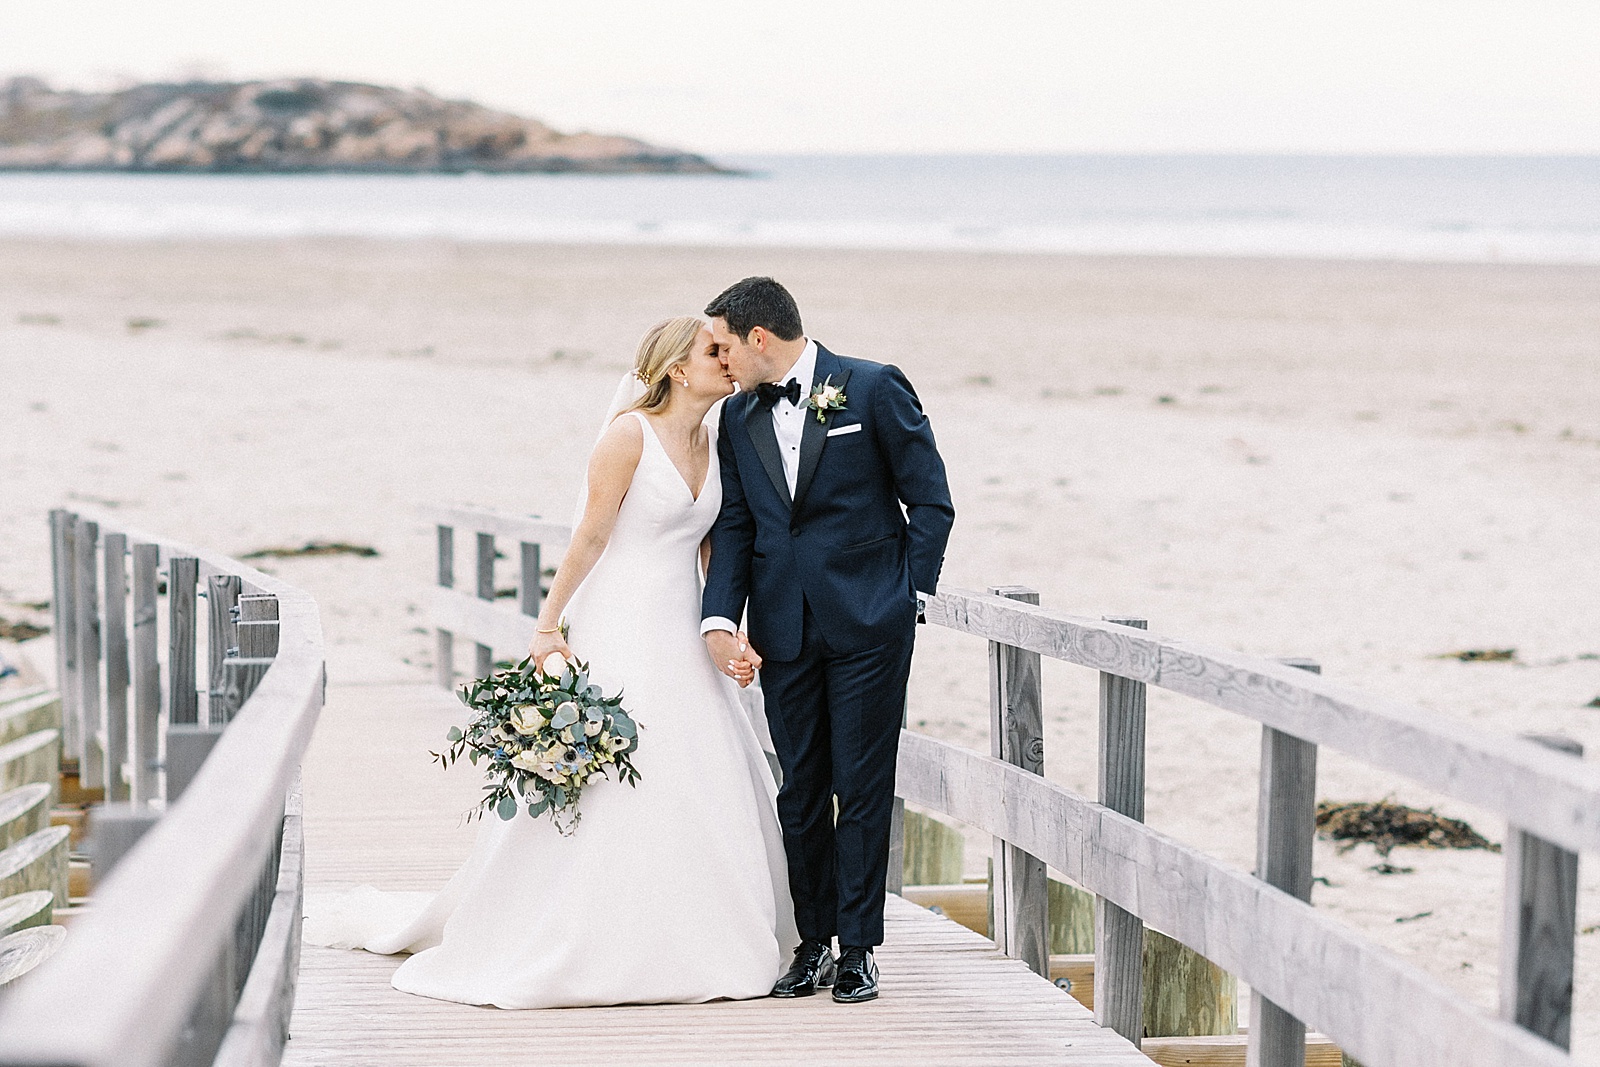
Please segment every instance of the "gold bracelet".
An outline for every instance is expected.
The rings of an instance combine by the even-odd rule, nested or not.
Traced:
[[[542,628],[537,628],[537,633],[546,634],[559,633],[562,627],[558,624],[556,627],[548,629]]]

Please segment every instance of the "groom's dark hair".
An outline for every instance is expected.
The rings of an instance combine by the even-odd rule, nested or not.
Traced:
[[[769,277],[759,276],[746,278],[729,287],[716,297],[705,309],[706,316],[723,318],[732,332],[744,340],[758,325],[785,342],[802,337],[803,331],[799,310],[793,297],[780,283]]]

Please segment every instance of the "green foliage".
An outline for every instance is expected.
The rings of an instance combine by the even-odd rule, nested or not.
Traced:
[[[637,724],[622,706],[622,693],[609,697],[589,681],[589,667],[581,662],[569,662],[558,676],[547,674],[528,658],[462,685],[461,700],[475,713],[465,728],[450,727],[445,751],[430,754],[447,769],[464,755],[477,767],[482,760],[487,781],[483,798],[472,814],[480,817],[492,809],[502,820],[511,820],[523,805],[531,818],[547,813],[564,836],[573,832],[580,818],[578,807],[583,789],[596,778],[614,775],[617,781],[635,785],[640,777],[631,759],[638,746]]]

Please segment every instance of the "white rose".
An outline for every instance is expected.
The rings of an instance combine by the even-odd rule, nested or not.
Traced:
[[[527,750],[516,754],[510,761],[512,765],[524,771],[535,772],[539,771],[539,758]]]
[[[541,665],[541,671],[548,676],[559,677],[565,669],[568,660],[559,652],[551,652],[544,660]]]

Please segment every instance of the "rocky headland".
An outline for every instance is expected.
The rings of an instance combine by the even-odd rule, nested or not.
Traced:
[[[314,79],[147,84],[105,93],[54,90],[40,79],[20,77],[0,83],[0,170],[252,173],[339,172],[376,173],[440,172],[718,173],[721,169],[704,157],[617,135],[560,132],[539,121],[463,101],[444,100],[425,91]]]

